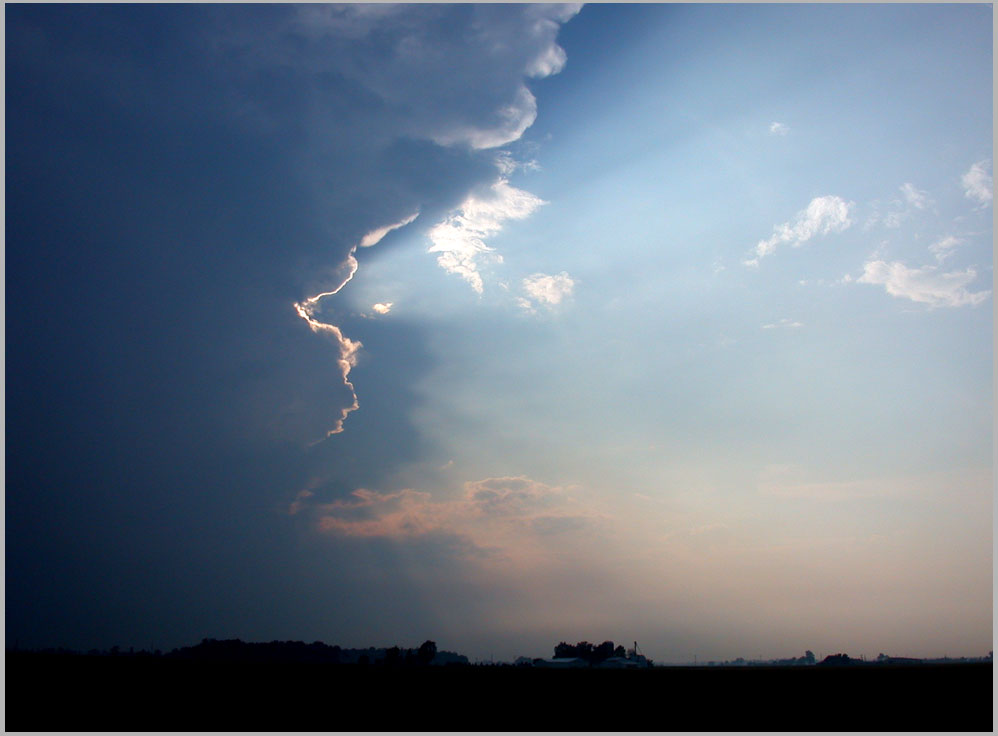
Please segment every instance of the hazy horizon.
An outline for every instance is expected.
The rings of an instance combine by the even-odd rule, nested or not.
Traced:
[[[818,655],[979,656],[993,649],[992,5],[23,5],[6,5],[6,642],[26,647],[171,649],[209,639],[322,641],[344,647],[417,646],[425,639],[474,659],[546,656],[558,642],[635,642],[657,663]]]

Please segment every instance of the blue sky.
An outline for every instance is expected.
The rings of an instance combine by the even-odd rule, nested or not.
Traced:
[[[636,640],[658,661],[819,654],[979,655],[992,647],[992,11],[989,5],[773,5],[359,6],[7,6],[7,638],[28,645],[176,647],[209,636],[414,646],[426,638],[473,656],[542,655],[559,640]]]

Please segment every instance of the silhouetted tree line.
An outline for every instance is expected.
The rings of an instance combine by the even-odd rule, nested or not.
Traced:
[[[176,649],[165,655],[171,658],[190,660],[244,663],[252,662],[269,663],[289,662],[302,663],[318,663],[339,664],[342,660],[342,649],[338,646],[330,646],[318,641],[309,644],[299,641],[244,642],[238,639],[220,640],[205,638],[198,645]]]
[[[386,650],[383,662],[386,667],[424,667],[429,665],[436,656],[437,650],[435,642],[427,640],[417,649],[400,649],[397,645]]]
[[[137,650],[131,647],[127,650],[123,650],[117,645],[104,650],[93,648],[85,652],[71,649],[65,647],[33,649],[22,649],[16,646],[12,649],[8,649],[6,653],[21,654],[28,654],[36,656],[69,657],[91,656],[114,657],[159,657],[164,655],[160,649],[152,650]]]
[[[205,638],[198,645],[174,649],[166,653],[158,649],[150,650],[123,649],[118,646],[103,650],[93,649],[83,652],[66,648],[21,649],[17,644],[6,650],[8,655],[57,658],[86,656],[95,657],[152,658],[241,663],[300,663],[355,664],[378,667],[399,668],[470,664],[466,656],[448,651],[439,651],[434,641],[426,640],[417,648],[343,648],[317,641],[309,644],[302,641],[245,642],[239,639],[220,640]],[[818,663],[814,654],[809,649],[802,657],[749,662],[740,657],[732,661],[704,662],[705,666],[778,666],[815,665],[829,667],[884,665],[951,664],[993,662],[993,651],[981,657],[908,658],[881,654],[874,660],[855,658],[843,653],[831,654]],[[598,645],[583,641],[573,645],[561,641],[554,649],[554,659],[578,658],[595,667],[609,658],[632,658],[636,653],[607,640]],[[528,665],[532,660],[521,657]]]
[[[838,653],[836,654],[828,655],[818,664],[821,666],[849,666],[862,663],[862,660],[854,659],[843,653]]]
[[[779,666],[789,666],[812,665],[816,665],[816,658],[814,654],[811,650],[807,650],[803,656],[795,658],[777,659],[771,661],[771,664]]]
[[[561,641],[554,649],[554,658],[558,659],[565,658],[577,658],[585,660],[591,665],[596,665],[612,657],[627,657],[627,652],[623,646],[615,646],[613,642],[608,640],[598,645],[594,645],[586,641],[579,642],[573,646]]]
[[[197,645],[177,648],[165,653],[158,649],[153,651],[129,649],[123,651],[118,645],[105,650],[92,649],[84,653],[60,647],[20,652],[16,648],[10,651],[27,655],[113,657],[156,658],[208,662],[243,663],[296,663],[353,664],[383,667],[423,667],[431,665],[469,665],[467,656],[447,651],[438,651],[436,643],[427,639],[417,648],[377,648],[349,649],[317,641],[312,643],[296,641],[246,642],[239,639],[220,640],[205,638]]]
[[[426,640],[417,648],[402,648],[395,646],[388,648],[345,649],[335,645],[331,646],[318,641],[310,644],[300,641],[275,641],[264,643],[244,642],[238,639],[226,640],[204,639],[199,645],[174,650],[165,656],[172,658],[205,661],[232,662],[354,664],[389,667],[424,667],[433,664],[468,664],[467,657],[451,652],[438,652],[436,642]]]

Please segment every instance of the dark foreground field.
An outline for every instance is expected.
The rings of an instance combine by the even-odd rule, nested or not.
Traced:
[[[6,729],[14,731],[48,730],[224,730],[228,731],[445,730],[657,730],[817,730],[992,731],[992,664],[981,664],[827,668],[658,668],[651,670],[588,670],[562,671],[500,667],[433,668],[389,670],[347,665],[216,664],[155,658],[46,656],[6,653]]]

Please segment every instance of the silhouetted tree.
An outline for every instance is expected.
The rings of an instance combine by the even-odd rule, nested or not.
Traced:
[[[400,664],[402,660],[402,656],[400,648],[398,646],[394,646],[386,650],[385,657],[385,666],[396,666]]]
[[[814,653],[810,650],[806,650],[804,657],[805,662],[810,665],[815,664],[816,660]]]
[[[820,664],[824,666],[846,666],[857,662],[846,654],[842,653],[837,653],[826,657]]]
[[[430,664],[436,655],[437,649],[435,642],[428,640],[422,643],[418,649],[417,658],[418,663],[422,666],[426,666]]]
[[[614,643],[611,641],[604,641],[603,643],[596,647],[593,652],[593,663],[599,663],[613,656],[614,654]]]
[[[561,642],[555,646],[554,653],[554,658],[572,658],[578,656],[576,647],[570,645],[565,642]]]
[[[592,644],[586,641],[583,641],[576,644],[576,656],[587,660],[592,660],[594,648]]]
[[[594,665],[599,663],[611,657],[626,657],[627,653],[623,646],[615,646],[612,641],[606,640],[597,646],[587,641],[582,641],[572,645],[563,641],[554,647],[554,658],[581,658]]]

